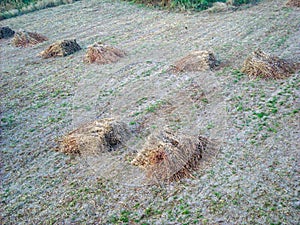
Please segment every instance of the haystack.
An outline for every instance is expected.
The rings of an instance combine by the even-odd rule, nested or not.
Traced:
[[[205,51],[207,50],[203,51],[195,51],[191,53],[185,57],[179,60],[173,65],[171,66],[170,70],[176,72],[182,72],[203,71],[211,69],[212,69],[218,65],[218,63],[214,55],[211,51]]]
[[[0,27],[0,39],[6,39],[10,38],[14,36],[15,32],[7,26],[3,27]]]
[[[192,171],[196,169],[202,156],[202,152],[207,148],[208,140],[207,138],[200,136],[199,137],[189,136],[183,134],[179,135],[174,133],[170,131],[163,131],[156,135],[150,136],[147,142],[144,147],[137,155],[131,163],[136,166],[138,166],[145,169],[148,178],[154,181],[169,181],[178,180],[182,178],[182,177],[191,176]]]
[[[121,50],[101,43],[102,42],[98,42],[89,47],[87,51],[86,55],[84,59],[84,62],[88,63],[92,63],[105,64],[114,63],[118,61],[118,60],[126,55],[124,51]]]
[[[261,77],[267,79],[279,79],[287,77],[294,72],[295,68],[294,64],[286,61],[275,56],[268,55],[268,54],[264,52],[260,49],[254,51],[244,62],[241,72],[248,74],[250,78],[254,78]]]
[[[42,35],[37,33],[24,31],[19,31],[21,32],[16,32],[12,41],[12,44],[17,47],[26,47],[35,45],[39,43],[41,43],[49,39]]]
[[[229,4],[222,2],[214,2],[212,6],[213,7],[208,8],[206,11],[210,13],[212,13],[225,12],[230,10],[234,8],[234,7]]]
[[[60,142],[58,150],[68,154],[75,154],[84,155],[97,154],[111,151],[117,149],[120,145],[124,143],[130,135],[130,132],[128,127],[125,123],[117,121],[113,119],[101,119],[103,120],[98,120],[91,123],[85,124],[73,131],[66,135]]]
[[[291,7],[300,7],[300,1],[298,0],[289,0],[286,2],[286,6]]]
[[[46,50],[42,51],[39,55],[43,57],[43,58],[58,57],[64,57],[74,53],[77,51],[81,50],[81,48],[77,43],[75,39],[73,40],[67,40],[57,41],[57,42],[50,45]]]

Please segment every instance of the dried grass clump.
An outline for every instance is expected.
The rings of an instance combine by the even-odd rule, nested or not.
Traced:
[[[75,39],[73,40],[67,40],[57,41],[57,42],[50,45],[46,50],[42,51],[39,55],[44,58],[57,57],[62,57],[67,56],[76,52],[77,51],[81,50],[81,48],[77,43]]]
[[[132,162],[133,165],[138,166],[146,170],[147,176],[150,179],[157,182],[162,181],[175,181],[185,177],[191,176],[192,171],[193,171],[198,167],[200,159],[202,158],[202,152],[206,149],[209,142],[207,138],[201,136],[197,137],[189,136],[183,134],[179,135],[174,134],[170,131],[165,131],[156,135],[152,135],[148,140],[144,147],[137,155]]]
[[[49,39],[42,35],[37,33],[24,31],[19,31],[21,32],[16,32],[12,41],[12,44],[17,47],[26,47],[35,45],[39,43],[41,43]]]
[[[257,49],[259,50],[254,51],[244,62],[241,72],[248,74],[250,78],[254,78],[261,77],[267,79],[278,79],[285,78],[289,76],[293,73],[295,69],[295,65],[292,63],[286,61],[275,56],[271,56],[262,51],[263,50]]]
[[[105,64],[114,63],[118,61],[118,60],[126,55],[125,52],[119,49],[115,48],[111,46],[108,46],[100,42],[94,44],[88,48],[86,55],[84,59],[84,62],[88,63],[92,63]]]
[[[58,150],[68,154],[74,154],[85,155],[101,153],[108,152],[114,150],[123,143],[130,136],[130,132],[128,127],[125,123],[117,121],[113,119],[101,119],[103,120],[98,120],[91,123],[85,124],[73,131],[68,134],[61,140],[59,145]]]
[[[191,53],[185,57],[179,60],[173,65],[171,66],[170,70],[174,72],[184,72],[203,71],[211,69],[212,69],[218,65],[218,63],[214,55],[211,51],[205,51],[195,51]]]
[[[289,0],[286,2],[286,6],[291,7],[300,7],[300,1],[298,0]]]
[[[10,38],[14,36],[15,32],[7,26],[3,27],[0,27],[0,39],[5,39]]]
[[[208,11],[206,12],[212,13],[225,12],[236,8],[234,7],[230,4],[228,3],[218,2],[214,2],[212,6],[213,7],[211,7],[205,11]]]

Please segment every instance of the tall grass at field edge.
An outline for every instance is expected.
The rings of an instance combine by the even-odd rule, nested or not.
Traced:
[[[73,3],[81,0],[18,0],[6,0],[8,1],[2,3],[1,5],[0,20],[2,20],[10,18],[42,9],[58,6],[64,4],[68,4]]]

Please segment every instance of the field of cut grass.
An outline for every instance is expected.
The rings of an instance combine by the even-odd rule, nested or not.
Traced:
[[[47,37],[48,41],[26,48],[16,48],[11,43],[11,39],[0,39],[0,97],[1,101],[0,174],[0,224],[7,224],[299,224],[300,180],[299,112],[300,106],[299,69],[285,79],[273,80],[251,79],[240,70],[248,55],[259,48],[266,52],[294,62],[300,62],[299,31],[300,9],[286,7],[284,0],[265,0],[256,5],[220,13],[196,12],[175,12],[150,8],[117,0],[85,0],[36,11],[0,21],[1,26],[8,26],[16,31],[23,30],[37,32]],[[217,147],[212,151],[204,152],[199,167],[192,175],[177,182],[149,185],[145,180],[145,172],[132,166],[122,156],[131,156],[140,150],[150,135],[165,128],[191,135],[201,134],[214,142]],[[113,117],[127,124],[135,133],[121,150],[93,157],[71,156],[55,151],[61,137],[86,122]],[[211,50],[222,64],[218,69],[199,72],[172,73],[168,70],[173,63],[196,50]],[[100,41],[125,51],[127,55],[116,63],[107,65],[87,64],[83,62],[88,46]],[[82,50],[66,57],[43,59],[37,55],[54,42],[62,39],[76,39]]]

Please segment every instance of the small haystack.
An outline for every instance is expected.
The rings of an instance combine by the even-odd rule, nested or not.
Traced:
[[[298,0],[289,0],[286,2],[286,6],[291,7],[300,7],[300,1]]]
[[[210,13],[211,13],[225,12],[233,9],[236,8],[231,5],[232,4],[222,2],[214,2],[212,6],[213,7],[208,8],[206,11]]]
[[[293,73],[295,69],[295,65],[292,63],[286,61],[275,56],[271,56],[259,49],[255,51],[244,61],[244,63],[241,72],[248,74],[250,78],[254,78],[261,77],[267,79],[278,79],[285,78],[289,76]]]
[[[17,47],[26,47],[35,45],[39,43],[41,43],[49,39],[42,35],[37,33],[24,31],[19,31],[21,32],[16,32],[12,41],[12,44]]]
[[[103,120],[98,120],[91,123],[85,124],[82,126],[66,135],[60,142],[58,150],[68,154],[77,154],[82,155],[97,154],[107,152],[114,150],[123,143],[130,136],[130,132],[128,127],[125,123],[117,121],[113,119],[101,119]]]
[[[81,50],[81,48],[77,43],[75,39],[73,40],[67,40],[57,41],[57,42],[50,45],[46,50],[42,51],[39,55],[44,58],[57,57],[64,57],[74,53],[77,51]]]
[[[170,70],[174,72],[188,72],[203,71],[207,70],[212,69],[218,65],[218,63],[214,55],[211,51],[194,51],[185,57],[174,63],[176,64],[171,66]]]
[[[202,156],[202,152],[206,149],[209,142],[207,138],[199,136],[200,137],[195,137],[183,135],[177,135],[169,131],[165,131],[156,135],[150,136],[145,146],[137,155],[132,162],[133,165],[138,166],[146,170],[148,178],[157,182],[178,180],[182,178],[182,177],[191,176],[192,171],[196,169]]]
[[[3,27],[0,27],[0,39],[7,39],[13,37],[15,33],[15,31],[14,31],[7,26]]]
[[[87,51],[86,55],[83,62],[90,63],[105,64],[114,63],[118,61],[118,60],[126,55],[125,52],[119,49],[103,44],[100,42],[98,42],[89,47]]]

